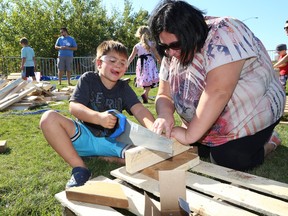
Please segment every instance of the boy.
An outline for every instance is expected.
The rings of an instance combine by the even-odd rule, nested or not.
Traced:
[[[98,156],[119,157],[124,163],[124,152],[131,146],[118,142],[114,139],[109,137],[118,119],[108,112],[109,109],[115,109],[121,112],[125,110],[129,113],[134,115],[140,124],[152,130],[154,118],[147,108],[141,104],[136,95],[127,82],[120,79],[124,74],[127,69],[128,64],[128,55],[127,48],[122,44],[112,40],[102,42],[97,48],[97,55],[95,62],[98,72],[87,72],[82,75],[77,84],[75,91],[70,99],[69,110],[72,115],[78,119],[78,122],[67,118],[54,111],[48,111],[44,113],[40,121],[40,126],[47,141],[64,160],[73,168],[71,178],[66,185],[66,188],[83,185],[90,178],[91,174],[82,160],[81,156]]]
[[[20,69],[22,72],[22,79],[27,80],[27,78],[31,76],[34,82],[36,80],[34,70],[35,72],[36,65],[35,54],[33,49],[29,46],[28,47],[28,42],[27,38],[24,37],[20,39],[20,44],[23,48],[21,50],[21,64]]]
[[[284,56],[288,55],[287,54],[286,50],[287,50],[286,44],[279,44],[276,48],[276,52],[277,52],[279,56],[278,61],[274,66],[274,68],[278,68],[279,70],[279,79],[285,91],[286,88],[286,84],[288,75],[288,63],[284,63],[278,64]]]

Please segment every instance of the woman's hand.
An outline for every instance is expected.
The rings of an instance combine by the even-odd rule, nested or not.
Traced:
[[[161,135],[161,134],[165,134],[165,136],[169,138],[171,137],[171,133],[172,129],[173,128],[175,123],[173,115],[165,115],[167,116],[158,117],[155,121],[153,125],[153,132],[154,132]]]

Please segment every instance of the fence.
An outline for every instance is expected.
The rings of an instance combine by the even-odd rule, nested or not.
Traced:
[[[37,68],[36,71],[40,71],[42,76],[57,76],[57,59],[53,58],[36,57]],[[73,62],[73,68],[71,76],[75,76],[80,75],[87,71],[95,71],[95,63],[93,62],[94,58],[95,57],[74,57]],[[0,57],[0,76],[6,76],[12,73],[20,72],[20,66],[21,58],[19,57]],[[135,74],[136,61],[136,57],[133,62],[130,65],[126,73],[127,74]],[[277,59],[277,55],[274,50],[268,50],[268,53],[270,57],[271,61],[275,61]]]

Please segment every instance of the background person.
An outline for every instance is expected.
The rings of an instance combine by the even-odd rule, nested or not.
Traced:
[[[27,80],[28,77],[32,77],[33,81],[35,81],[36,80],[35,75],[36,61],[35,57],[35,53],[33,49],[28,44],[28,39],[24,37],[20,39],[20,45],[22,46],[21,53],[21,64],[20,69],[22,72],[21,77],[22,75],[22,79]]]
[[[136,68],[136,83],[137,87],[143,87],[144,91],[142,95],[143,103],[148,103],[148,99],[150,88],[158,84],[159,80],[158,73],[158,69],[155,61],[155,57],[160,64],[161,59],[155,48],[155,44],[151,40],[150,36],[150,32],[148,26],[140,26],[137,31],[135,35],[140,41],[134,46],[131,54],[128,59],[128,63],[130,64],[137,54],[138,58]]]
[[[55,44],[55,49],[58,50],[57,67],[58,65],[58,76],[59,82],[57,83],[61,85],[62,79],[65,70],[67,77],[68,85],[71,85],[70,81],[72,68],[73,58],[74,51],[78,50],[77,49],[77,44],[74,38],[70,36],[69,35],[67,28],[63,27],[59,30],[61,35],[57,40]]]
[[[165,131],[167,137],[172,136],[185,145],[198,142],[199,156],[210,156],[212,162],[227,167],[239,170],[246,170],[251,169],[263,163],[264,157],[278,146],[281,141],[273,131],[283,113],[285,103],[285,93],[276,76],[269,56],[264,46],[245,24],[236,19],[225,17],[204,17],[202,11],[183,1],[166,0],[161,3],[150,16],[150,30],[157,44],[157,48],[160,55],[164,56],[159,74],[160,80],[158,92],[156,99],[156,108],[158,116],[154,123],[154,131],[160,134]],[[180,127],[174,125],[174,110],[178,113],[184,124]]]
[[[274,67],[280,67],[278,66],[285,64],[283,63],[288,63],[288,55],[283,56],[275,65],[274,63]],[[288,35],[288,20],[287,20],[284,26],[284,32],[285,30],[287,37]]]
[[[133,114],[140,124],[152,130],[154,120],[153,116],[147,108],[145,108],[127,82],[120,79],[124,74],[128,66],[127,62],[128,57],[127,48],[121,43],[114,41],[105,41],[97,47],[96,67],[99,72],[86,72],[80,78],[70,100],[69,109],[71,114],[79,120],[75,121],[68,118],[54,111],[48,111],[43,114],[40,122],[40,126],[45,137],[48,142],[63,159],[73,168],[71,178],[66,185],[66,188],[83,185],[90,178],[91,174],[80,156],[99,156],[116,157],[121,159],[120,161],[124,163],[124,152],[132,146],[118,142],[113,138],[108,137],[112,132],[118,119],[107,111],[114,108],[120,112],[126,110],[129,114]]]
[[[279,69],[279,79],[282,86],[285,91],[286,91],[286,85],[288,74],[288,63],[284,63],[277,66],[273,65],[275,66],[273,67]],[[276,52],[277,52],[279,56],[278,61],[279,61],[284,57],[287,55],[287,51],[286,53],[287,48],[286,44],[279,44],[276,48]]]

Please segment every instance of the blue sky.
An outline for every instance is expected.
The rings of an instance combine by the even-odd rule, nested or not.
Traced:
[[[275,50],[275,47],[282,42],[288,45],[288,37],[283,28],[286,20],[288,20],[288,11],[287,13],[288,4],[288,0],[277,0],[273,1],[269,0],[232,0],[187,0],[187,2],[206,12],[206,15],[213,16],[231,16],[242,20],[246,19],[245,23],[263,43],[267,50]],[[159,2],[156,0],[129,0],[132,4],[134,11],[137,11],[141,8],[146,10],[150,13]],[[114,7],[118,8],[123,11],[124,0],[103,0],[103,4],[109,11],[109,8]]]

